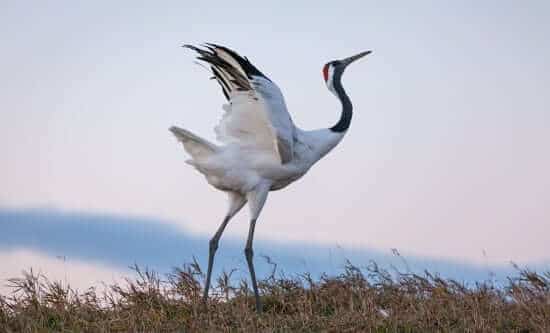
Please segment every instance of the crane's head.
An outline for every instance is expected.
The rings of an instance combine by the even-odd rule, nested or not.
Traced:
[[[322,72],[325,81],[329,90],[334,91],[334,82],[340,80],[343,73],[347,66],[353,62],[373,52],[369,50],[341,60],[337,60],[331,61],[324,65]]]

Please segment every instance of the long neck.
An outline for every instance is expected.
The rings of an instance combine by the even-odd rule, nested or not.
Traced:
[[[333,79],[333,85],[334,91],[336,95],[342,103],[342,109],[341,116],[338,122],[329,130],[339,133],[345,132],[349,127],[351,123],[352,117],[353,111],[352,113],[353,107],[351,101],[347,95],[341,83],[342,72],[335,72]]]

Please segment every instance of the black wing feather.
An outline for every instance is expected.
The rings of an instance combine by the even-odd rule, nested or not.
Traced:
[[[226,61],[218,56],[215,52],[198,48],[192,45],[186,45],[188,44],[182,46],[191,49],[198,53],[199,55],[196,59],[204,61],[210,64],[213,68],[220,69],[228,73],[233,78],[232,82],[241,90],[253,90],[247,78],[242,75],[239,70],[235,68],[230,64]]]
[[[253,76],[258,76],[266,79],[271,82],[271,80],[260,71],[245,57],[240,56],[239,54],[229,48],[211,43],[207,43],[201,48],[187,44],[182,46],[188,48],[198,53],[197,59],[209,63],[215,79],[220,85],[225,98],[229,101],[231,93],[234,89],[238,91],[250,91],[254,89],[251,85],[251,80]],[[224,51],[238,63],[241,69],[236,68],[230,63],[218,55],[218,50]],[[246,75],[243,75],[243,70]]]
[[[226,47],[211,43],[205,43],[212,51],[212,48],[218,48],[226,52],[232,56],[239,64],[243,69],[247,75],[250,80],[254,76],[260,76],[270,81],[272,81],[265,75],[248,60],[248,58],[240,56],[238,53]]]

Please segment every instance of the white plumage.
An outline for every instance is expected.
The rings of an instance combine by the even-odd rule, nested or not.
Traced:
[[[327,86],[342,102],[343,108],[340,121],[331,128],[308,131],[303,131],[295,126],[289,114],[282,94],[277,85],[264,75],[246,59],[229,49],[218,45],[206,44],[204,48],[184,45],[200,54],[198,58],[210,64],[214,76],[220,85],[228,103],[222,106],[224,113],[220,122],[215,128],[217,139],[223,145],[216,145],[182,128],[173,126],[169,129],[182,142],[185,149],[191,157],[187,162],[203,174],[212,186],[228,193],[229,209],[220,227],[210,242],[210,252],[204,296],[206,301],[208,293],[214,256],[220,237],[228,222],[247,202],[249,203],[251,224],[245,251],[256,299],[257,310],[261,312],[261,303],[259,297],[252,259],[252,243],[255,224],[267,197],[269,191],[281,189],[304,175],[311,166],[338,144],[345,134],[351,121],[351,104],[340,83],[341,75],[348,64],[370,52],[364,52],[356,56],[328,63],[323,70]]]

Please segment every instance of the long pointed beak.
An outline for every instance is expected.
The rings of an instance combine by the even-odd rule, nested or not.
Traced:
[[[371,53],[373,51],[369,50],[368,50],[347,58],[346,58],[340,61],[343,63],[347,66],[353,62]]]

